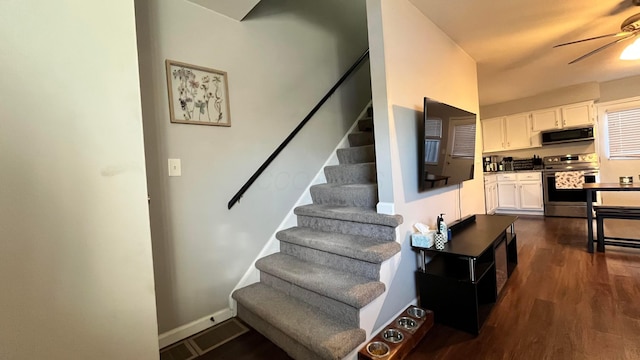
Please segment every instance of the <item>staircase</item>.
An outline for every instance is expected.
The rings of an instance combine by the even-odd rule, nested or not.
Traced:
[[[326,184],[313,185],[310,190],[313,203],[295,208],[294,213],[297,217],[297,226],[278,232],[275,237],[280,241],[280,252],[259,259],[256,263],[261,281],[235,291],[232,296],[237,302],[237,315],[297,360],[324,359],[342,359],[365,343],[367,331],[360,328],[361,309],[385,292],[385,284],[379,281],[381,264],[400,251],[400,246],[395,240],[395,228],[402,223],[402,216],[378,214],[375,209],[378,202],[373,139],[373,122],[369,108],[369,117],[359,120],[355,131],[348,135],[350,147],[337,150],[339,165],[325,167]]]

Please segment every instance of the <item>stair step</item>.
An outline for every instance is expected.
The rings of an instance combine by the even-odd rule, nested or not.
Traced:
[[[297,359],[342,359],[366,340],[366,334],[364,330],[343,324],[330,318],[309,305],[261,283],[257,283],[235,291],[232,296],[238,303],[238,316]]]
[[[374,145],[366,145],[364,146],[351,147],[345,148],[337,149],[337,156],[340,164],[349,164],[364,163],[375,162],[375,149]]]
[[[351,147],[369,145],[374,144],[374,137],[372,132],[353,132],[349,134],[348,135],[348,140]]]
[[[332,318],[344,324],[356,327],[360,327],[360,309],[349,305],[337,300],[327,297],[291,283],[265,272],[260,272],[259,277],[261,283],[286,294],[291,297],[308,304],[323,312]]]
[[[320,231],[302,227],[293,227],[288,229],[280,231],[276,234],[276,238],[282,242],[291,243],[358,260],[374,263],[381,263],[392,257],[400,251],[400,244],[394,241],[382,241],[378,239],[364,236],[350,235]]]
[[[376,183],[376,168],[374,162],[367,162],[369,163],[349,164],[344,164],[327,166],[323,169],[328,183],[344,184],[365,183]]]
[[[366,118],[360,119],[358,122],[358,130],[365,132],[368,131],[373,131],[373,119],[372,117],[368,117]]]
[[[300,216],[305,216],[339,220],[386,226],[394,229],[402,223],[403,219],[401,215],[378,214],[374,208],[363,208],[342,206],[322,205],[310,204],[297,207],[294,210],[294,214]]]
[[[310,193],[314,204],[327,204],[343,206],[349,206],[369,208],[375,207],[378,202],[377,184],[317,184],[310,187]]]
[[[357,308],[361,308],[368,304],[383,293],[386,286],[381,282],[341,271],[301,260],[295,257],[281,253],[274,253],[256,261],[256,268],[295,285]]]

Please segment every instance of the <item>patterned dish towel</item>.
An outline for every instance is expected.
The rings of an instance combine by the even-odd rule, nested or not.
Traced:
[[[582,189],[584,182],[584,171],[563,171],[555,173],[555,185],[556,189]]]

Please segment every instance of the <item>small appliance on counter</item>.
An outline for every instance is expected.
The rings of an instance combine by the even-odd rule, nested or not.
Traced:
[[[504,157],[502,161],[503,172],[504,171],[513,171],[514,169],[514,161],[512,157]]]
[[[495,172],[499,170],[499,165],[498,156],[493,155],[495,156],[487,156],[483,157],[483,170],[486,172]]]

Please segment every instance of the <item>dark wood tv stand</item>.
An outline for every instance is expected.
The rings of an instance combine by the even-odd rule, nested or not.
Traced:
[[[433,310],[435,317],[435,321],[477,335],[496,301],[501,290],[517,265],[517,247],[514,223],[517,217],[504,215],[475,215],[475,221],[468,221],[463,229],[456,231],[443,250],[432,248],[413,248],[420,253],[420,268],[416,273],[421,308]],[[426,258],[430,259],[427,263]]]

